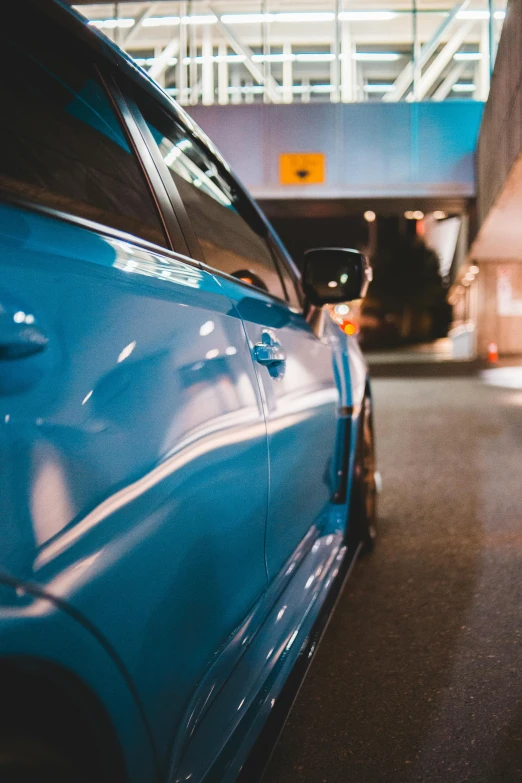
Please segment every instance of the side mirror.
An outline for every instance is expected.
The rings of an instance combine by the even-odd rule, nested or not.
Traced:
[[[303,287],[306,297],[313,305],[320,306],[359,299],[365,296],[369,283],[373,278],[372,268],[366,256],[357,250],[337,248],[320,248],[307,251],[305,255],[303,279]]]

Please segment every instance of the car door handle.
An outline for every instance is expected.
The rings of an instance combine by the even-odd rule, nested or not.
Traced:
[[[286,354],[280,343],[267,333],[263,333],[262,338],[262,342],[258,343],[254,346],[254,353],[256,361],[263,366],[269,367],[283,363],[286,361]]]
[[[9,309],[3,307],[0,301],[0,361],[8,361],[26,358],[44,351],[48,343],[48,338],[40,328],[34,324],[34,316],[17,309],[14,313]]]

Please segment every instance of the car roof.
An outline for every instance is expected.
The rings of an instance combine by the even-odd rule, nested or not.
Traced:
[[[119,68],[123,72],[143,90],[147,92],[155,101],[162,105],[170,114],[174,114],[180,123],[194,136],[210,150],[230,172],[230,167],[208,136],[197,125],[183,108],[170,96],[125,52],[98,29],[88,24],[88,20],[63,0],[30,0],[30,3],[36,6],[45,13],[52,17],[72,35],[81,38],[87,45],[96,50],[97,54]]]

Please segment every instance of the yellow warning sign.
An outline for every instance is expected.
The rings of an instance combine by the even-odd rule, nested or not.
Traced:
[[[282,153],[279,158],[279,169],[280,183],[284,185],[297,185],[320,184],[325,182],[326,172],[325,153]]]

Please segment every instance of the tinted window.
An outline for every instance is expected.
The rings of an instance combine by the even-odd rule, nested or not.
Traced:
[[[283,256],[283,252],[277,243],[277,241],[272,237],[270,241],[274,256],[276,257],[280,273],[283,279],[284,285],[289,303],[296,309],[301,309],[302,305],[298,290],[298,283],[293,273],[291,273],[286,260]]]
[[[176,185],[208,265],[267,291],[283,300],[286,296],[267,239],[266,228],[250,203],[235,187],[233,182],[200,144],[181,126],[160,109],[140,105],[147,123]]]
[[[138,162],[134,157],[117,118],[92,66],[92,55],[82,55],[82,43],[68,40],[35,7],[26,8],[24,24],[3,24],[0,36],[3,56],[0,89],[0,187],[29,200],[139,236],[160,244],[165,244],[163,229],[152,197]]]

